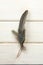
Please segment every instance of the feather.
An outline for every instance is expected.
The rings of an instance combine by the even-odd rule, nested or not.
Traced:
[[[20,19],[20,22],[18,30],[18,40],[20,44],[20,49],[18,53],[17,57],[19,57],[21,53],[21,51],[26,49],[23,44],[25,40],[25,26],[24,26],[27,13],[28,13],[28,10],[26,10],[22,15]]]
[[[16,31],[12,30],[13,34],[15,34],[17,36],[17,40],[18,40],[20,44],[20,48],[18,53],[17,56],[18,58],[20,55],[22,50],[26,50],[26,49],[23,44],[25,40],[25,25],[24,27],[25,24],[26,16],[28,12],[28,10],[26,10],[22,15],[20,19],[20,25],[19,23],[18,34]]]

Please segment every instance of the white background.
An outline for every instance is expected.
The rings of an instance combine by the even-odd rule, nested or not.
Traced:
[[[42,64],[43,62],[43,0],[0,0],[0,64],[5,63],[3,64],[8,63],[6,64],[10,63],[19,64],[17,63],[22,64],[20,63],[26,64],[24,63],[29,64],[34,64],[34,63],[38,64]],[[21,16],[25,10],[28,10],[28,14],[26,19],[27,21],[28,19],[28,23],[26,20],[26,27],[25,26],[26,30],[26,39],[24,44],[26,48],[26,51],[21,53],[21,56],[20,54],[19,58],[16,59],[17,54],[19,50],[19,46],[18,42],[15,37],[15,35],[13,35],[11,31],[13,30],[18,31],[19,21]],[[4,19],[4,23],[3,21]],[[11,21],[12,20],[14,21]]]

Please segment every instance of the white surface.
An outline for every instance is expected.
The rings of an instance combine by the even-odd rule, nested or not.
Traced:
[[[0,61],[1,65],[3,63],[7,64],[6,63],[8,64],[10,63],[14,64],[12,63],[17,64],[22,64],[20,63],[25,64],[25,63],[28,64],[28,63],[31,64],[39,63],[40,64],[41,63],[42,65],[43,61],[43,44],[39,43],[41,44],[36,44],[38,43],[34,44],[24,44],[26,48],[26,51],[25,52],[21,52],[21,56],[20,54],[19,58],[16,58],[17,54],[19,50],[19,45],[17,44],[0,44]]]
[[[26,22],[25,24],[26,34],[26,38],[25,42],[43,42],[43,22]],[[16,30],[14,31],[18,32],[19,24],[19,22],[0,22],[0,42],[17,42],[16,37],[12,32],[12,30]]]
[[[20,18],[22,14],[26,9],[29,10],[28,18],[27,19],[31,18],[29,19],[32,20],[36,19],[34,20],[39,19],[43,20],[43,0],[17,0],[19,1],[15,0],[0,0],[0,19],[16,19],[14,20],[19,19],[20,19]],[[30,14],[30,18],[29,16]]]
[[[27,15],[27,20],[35,20],[34,22],[29,22],[27,23],[26,21],[26,42],[43,42],[43,21],[42,22],[40,20],[43,20],[43,5],[43,0],[0,0],[0,20],[15,20],[19,20],[22,14],[26,9],[29,10],[28,17]],[[5,63],[3,64],[8,63],[6,64],[10,63],[19,64],[17,63],[22,63],[26,64],[24,63],[31,64],[36,64],[34,63],[38,64],[36,63],[42,64],[43,62],[43,43],[38,44],[40,43],[27,43],[29,44],[24,43],[25,47],[26,47],[26,51],[21,53],[20,57],[17,59],[16,58],[17,52],[19,51],[19,47],[18,43],[9,43],[11,44],[7,43],[2,43],[4,44],[0,43],[0,64]],[[0,21],[0,42],[17,42],[17,41],[14,35],[12,34],[11,30],[13,29],[17,31],[18,27],[18,23],[20,23],[16,21],[12,22],[2,22]],[[38,20],[41,22],[36,21],[37,20]]]

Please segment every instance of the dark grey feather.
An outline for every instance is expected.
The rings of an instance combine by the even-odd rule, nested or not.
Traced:
[[[20,49],[18,53],[17,57],[20,56],[21,51],[24,50],[25,50],[25,48],[23,44],[25,40],[25,22],[26,16],[28,12],[28,10],[26,10],[22,15],[20,19],[20,25],[19,23],[18,33],[13,30],[12,31],[17,37],[18,40],[20,44]]]
[[[25,50],[25,48],[23,44],[25,40],[25,22],[26,16],[28,12],[28,10],[26,10],[21,17],[19,26],[18,31],[18,40],[20,44],[20,49],[17,56],[18,58],[20,55],[22,50]]]
[[[18,39],[21,46],[23,47],[23,44],[25,40],[25,24],[26,16],[28,12],[28,10],[26,10],[22,15],[20,19],[19,29],[18,30]]]

